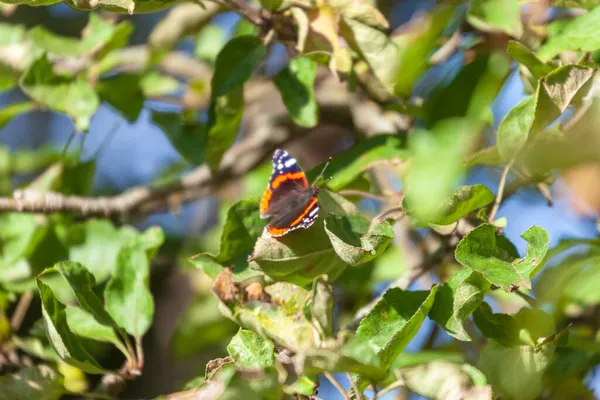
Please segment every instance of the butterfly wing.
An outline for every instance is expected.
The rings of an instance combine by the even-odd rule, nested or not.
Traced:
[[[266,231],[270,236],[276,237],[280,237],[293,230],[301,228],[308,228],[315,222],[318,216],[319,206],[317,198],[319,188],[310,188],[287,200],[273,219],[267,226]]]
[[[306,176],[296,161],[290,154],[283,150],[277,149],[274,153],[272,158],[273,170],[269,183],[260,201],[260,218],[266,218],[278,212],[285,203],[285,199],[290,197],[298,195],[309,187]]]

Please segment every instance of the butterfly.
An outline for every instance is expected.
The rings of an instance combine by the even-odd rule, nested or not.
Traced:
[[[316,186],[309,186],[306,176],[294,158],[287,151],[280,149],[276,149],[272,157],[273,171],[267,187],[260,201],[260,218],[273,217],[265,229],[267,235],[273,237],[280,237],[294,230],[301,228],[306,229],[313,225],[318,216],[319,208],[319,203],[317,198],[320,188]],[[320,179],[327,165],[323,170],[315,182]]]

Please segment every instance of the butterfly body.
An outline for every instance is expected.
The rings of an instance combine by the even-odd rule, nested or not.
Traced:
[[[278,149],[273,154],[273,172],[267,188],[264,193],[260,203],[260,218],[272,217],[265,230],[268,235],[274,237],[280,237],[295,229],[310,227],[317,220],[319,207],[317,196],[320,188],[309,186],[306,176],[294,158],[284,150]]]

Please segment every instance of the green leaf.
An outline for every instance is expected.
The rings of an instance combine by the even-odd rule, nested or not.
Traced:
[[[506,346],[493,339],[489,339],[481,353],[478,366],[480,370],[484,372],[490,383],[502,397],[508,399],[534,399],[540,394],[542,387],[542,376],[554,353],[556,345],[553,341],[547,342],[548,338],[555,334],[554,322],[551,316],[540,310],[524,308],[514,316],[507,316],[517,328],[511,331],[513,346]]]
[[[498,146],[491,146],[482,149],[470,156],[467,161],[466,166],[468,168],[478,165],[493,166],[500,165],[504,163],[498,152]]]
[[[307,314],[315,326],[317,326],[323,340],[333,336],[334,319],[333,318],[333,308],[334,304],[333,295],[333,289],[332,285],[328,283],[326,275],[322,277],[319,277],[314,280],[310,297],[305,306],[305,314]]]
[[[471,186],[460,186],[455,190],[453,195],[445,200],[440,207],[440,211],[436,213],[439,217],[432,221],[426,221],[439,225],[447,225],[457,221],[466,216],[473,211],[483,207],[491,203],[495,198],[492,192],[486,186],[479,184]],[[411,208],[410,210],[411,199],[407,197],[403,201],[403,208],[408,215],[411,215]]]
[[[386,221],[382,221],[376,224],[371,228],[370,223],[367,219],[361,216],[337,216],[334,215],[326,217],[324,224],[325,230],[337,255],[347,264],[354,266],[368,262],[384,252],[387,247],[394,237],[394,232],[391,225]]]
[[[89,24],[83,29],[82,39],[76,39],[58,35],[46,29],[42,26],[37,26],[28,31],[27,38],[31,40],[35,47],[39,48],[48,53],[52,54],[68,56],[86,56],[95,53],[99,59],[111,51],[126,45],[129,36],[133,30],[133,26],[130,22],[126,21],[116,25],[104,20],[97,14],[90,13]]]
[[[240,329],[236,335],[232,339],[227,348],[228,353],[239,367],[247,369],[258,368],[267,368],[274,365],[275,356],[274,345],[269,340],[257,333],[244,329]]]
[[[428,121],[432,125],[443,119],[454,117],[469,117],[482,121],[491,126],[494,119],[492,111],[492,106],[510,71],[510,61],[504,52],[494,52],[490,54],[479,54],[473,61],[464,66],[448,85],[438,85],[427,98],[424,109]],[[456,93],[461,93],[460,97],[456,97]]]
[[[534,129],[542,129],[559,117],[567,108],[571,103],[579,100],[588,93],[592,79],[595,73],[595,69],[576,65],[566,65],[556,69],[540,80],[538,88],[536,114]]]
[[[357,374],[377,380],[381,380],[385,375],[385,371],[380,366],[380,362],[377,356],[367,344],[356,341],[352,341],[340,347],[332,349],[324,348],[319,348],[311,349],[295,357],[295,363],[300,373],[310,376],[318,375],[324,372],[348,372]]]
[[[314,127],[318,122],[318,105],[315,96],[314,89],[314,85],[317,69],[317,64],[313,61],[305,57],[300,56],[292,59],[286,67],[285,67],[275,76],[274,81],[282,97],[284,103],[288,110],[293,121],[297,124],[304,127]]]
[[[244,112],[244,95],[243,86],[237,86],[226,94],[212,99],[208,114],[208,118],[207,135],[204,150],[204,156],[206,161],[212,169],[217,169],[223,155],[234,142],[237,136]]]
[[[541,61],[534,52],[522,44],[511,40],[509,43],[507,50],[508,54],[519,63],[527,67],[536,78],[541,78],[545,76],[555,68]]]
[[[490,283],[485,280],[480,274],[467,269],[463,269],[455,274],[438,290],[434,304],[429,314],[431,318],[442,326],[450,335],[459,340],[466,341],[472,340],[462,325],[464,320],[479,307],[490,287]]]
[[[21,114],[27,113],[35,108],[35,103],[28,101],[17,103],[11,104],[0,109],[0,130],[13,119]]]
[[[260,5],[265,9],[269,11],[275,11],[279,9],[282,5],[284,1],[285,0],[260,0]]]
[[[541,47],[538,52],[538,57],[544,62],[549,60],[563,51],[582,51],[589,52],[594,51],[600,48],[600,8],[595,8],[589,12],[575,18],[566,24],[560,32],[552,36]]]
[[[521,23],[521,5],[517,2],[510,0],[471,0],[469,11],[467,15],[467,19],[469,23],[479,30],[491,32],[503,32],[519,39],[523,33],[523,29]]]
[[[304,305],[308,298],[308,291],[298,286],[284,282],[279,282],[265,287],[265,291],[271,298],[269,302],[251,302],[239,304],[221,304],[221,309],[227,317],[235,321],[242,327],[256,332],[260,332],[275,342],[295,352],[303,352],[316,347],[315,333],[311,322],[307,320],[304,311]]]
[[[71,225],[65,233],[66,236],[64,240],[65,244],[69,247],[69,258],[71,261],[78,262],[86,266],[87,270],[93,274],[96,282],[101,283],[107,280],[112,274],[116,267],[118,253],[125,243],[137,234],[132,228],[128,226],[116,229],[112,223],[106,220],[91,219],[87,221],[79,224]]]
[[[404,291],[398,288],[392,288],[387,290],[381,299],[369,313],[360,323],[355,335],[349,343],[359,343],[358,348],[366,346],[377,355],[382,369],[387,370],[409,342],[413,339],[432,307],[439,287],[435,284],[430,291]],[[367,381],[359,380],[359,389],[367,387]]]
[[[204,161],[204,156],[206,137],[206,126],[198,123],[190,123],[182,121],[180,113],[171,113],[154,111],[152,114],[152,120],[155,125],[162,129],[172,144],[182,157],[188,162],[193,165],[201,165]]]
[[[409,145],[412,152],[412,162],[409,170],[405,178],[406,195],[419,200],[418,203],[413,204],[413,213],[418,219],[428,221],[440,218],[442,210],[439,206],[439,200],[448,197],[452,194],[452,189],[464,173],[464,165],[462,161],[468,153],[468,149],[476,141],[482,127],[482,122],[465,118],[457,118],[440,121],[432,130],[415,129],[412,134]]]
[[[237,283],[261,276],[265,276],[261,272],[250,268],[247,254],[242,254],[232,260],[224,261],[219,261],[216,256],[209,253],[201,253],[190,258],[189,260],[195,267],[200,269],[210,278],[215,279],[224,268],[232,268],[233,281]]]
[[[366,62],[373,71],[375,75],[378,79],[389,92],[393,94],[399,67],[398,49],[392,40],[384,33],[377,29],[357,20],[342,17],[341,22],[341,34],[348,43],[351,49],[357,52]]]
[[[168,95],[178,91],[180,87],[179,81],[175,78],[169,75],[163,74],[157,71],[150,71],[141,77],[140,83],[144,96],[149,97],[156,97]]]
[[[350,0],[332,0],[328,2],[345,18],[355,20],[365,25],[384,31],[389,28],[389,24],[385,17],[374,4],[366,2],[358,2]]]
[[[56,264],[55,266],[44,271],[44,273],[58,272],[63,276],[73,291],[78,303],[83,310],[89,313],[101,324],[111,326],[115,324],[110,316],[105,310],[101,300],[94,291],[95,281],[94,276],[82,265],[75,262],[67,261]]]
[[[461,365],[445,361],[434,361],[426,364],[401,369],[397,371],[398,377],[400,377],[410,391],[425,397],[435,399],[446,399],[459,398],[465,400],[493,400],[492,389],[490,386],[478,387],[471,377],[472,371],[475,368],[467,364]]]
[[[154,239],[156,229],[151,228],[147,231],[147,236],[143,235],[124,246],[120,251],[117,258],[117,265],[112,278],[108,283],[104,293],[107,311],[117,324],[139,340],[150,327],[154,313],[154,302],[149,287],[149,256],[147,252],[154,253],[158,243]]]
[[[113,344],[125,355],[127,356],[128,354],[127,350],[113,328],[98,322],[96,318],[91,314],[78,307],[66,307],[66,315],[67,323],[71,331],[77,335],[90,339]]]
[[[431,291],[404,291],[398,288],[388,289],[377,304],[361,322],[352,340],[366,342],[373,351],[380,357],[382,368],[388,368],[416,334],[432,306],[439,287],[437,285],[432,287]]]
[[[29,263],[26,260],[33,252],[44,236],[46,231],[46,227],[38,221],[34,215],[15,213],[8,213],[0,215],[0,243],[2,250],[0,257],[0,281],[5,282],[17,281],[31,276],[31,271]]]
[[[108,103],[116,109],[131,123],[137,120],[143,107],[144,101],[142,89],[140,83],[140,75],[121,73],[120,74],[100,80],[96,85],[96,89],[101,100]]]
[[[217,56],[222,49],[226,42],[227,36],[224,28],[218,25],[211,24],[204,27],[197,36],[194,53],[196,57],[212,65],[216,62]]]
[[[62,383],[62,378],[54,371],[46,366],[38,366],[34,367],[26,367],[13,374],[9,374],[0,376],[0,392],[5,400],[24,400],[28,399],[49,400],[60,400],[67,392]]]
[[[218,55],[215,64],[215,71],[211,81],[212,94],[211,95],[213,100],[226,95],[235,89],[239,88],[248,80],[263,58],[266,54],[266,49],[261,38],[254,36],[249,35],[245,36],[239,36],[232,39],[226,44]]]
[[[530,279],[543,264],[549,244],[549,236],[543,228],[535,226],[528,229],[520,236],[528,242],[525,258],[515,258],[506,251],[503,243],[506,239],[496,234],[494,226],[490,224],[484,224],[477,227],[461,240],[455,251],[455,257],[458,262],[472,270],[480,273],[491,283],[509,291],[515,286],[523,286],[530,289],[531,285]]]
[[[78,368],[86,372],[94,374],[104,374],[106,372],[83,346],[79,339],[70,329],[67,322],[66,311],[66,307],[57,300],[49,286],[36,278],[37,285],[42,303],[42,314],[44,321],[48,338],[54,348],[58,354],[65,362]]]
[[[411,22],[411,29],[393,36],[391,39],[398,48],[398,63],[396,72],[394,94],[401,96],[407,96],[411,95],[413,87],[421,76],[429,67],[429,59],[430,53],[439,45],[440,37],[443,33],[455,10],[455,6],[439,5],[430,12],[417,19],[413,19],[414,25]]]
[[[53,110],[67,114],[73,119],[77,128],[84,131],[88,129],[91,117],[99,106],[99,98],[88,82],[81,77],[73,78],[68,78],[54,73],[53,67],[45,54],[34,62],[21,77],[20,86],[23,91],[36,102]]]
[[[259,213],[259,200],[256,198],[238,202],[229,208],[221,236],[219,254],[216,259],[223,262],[232,260],[240,255],[245,255],[252,251],[253,247],[266,225],[266,221],[260,218]]]
[[[359,142],[348,150],[334,157],[331,161],[324,175],[332,178],[327,183],[327,187],[335,191],[342,189],[350,184],[367,171],[369,166],[378,162],[387,162],[393,165],[407,160],[409,156],[409,152],[405,149],[403,140],[397,136],[391,135],[377,135],[366,140]],[[306,173],[310,181],[313,181],[321,172],[325,164],[323,164]]]
[[[534,123],[536,111],[536,96],[528,96],[522,100],[508,112],[499,125],[497,135],[497,145],[498,151],[502,159],[507,162],[515,158],[525,145],[529,138],[529,133]]]

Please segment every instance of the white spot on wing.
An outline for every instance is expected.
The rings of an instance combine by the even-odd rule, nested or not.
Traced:
[[[284,162],[285,167],[289,168],[290,167],[296,163],[294,159],[291,158]]]
[[[312,217],[317,214],[317,213],[319,210],[318,206],[317,208],[316,206],[309,214],[310,217]]]

